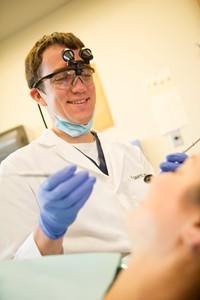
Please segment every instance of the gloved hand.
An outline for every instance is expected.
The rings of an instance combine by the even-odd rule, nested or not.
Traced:
[[[161,163],[160,166],[161,172],[173,172],[188,158],[187,154],[183,153],[177,153],[171,154],[166,156],[166,161]]]
[[[75,174],[76,166],[72,165],[58,172],[51,176],[41,185],[38,193],[38,197],[41,211],[40,210],[39,225],[42,230],[49,238],[54,240],[62,237],[67,230],[69,226],[73,223],[76,218],[79,211],[85,203],[89,197],[93,189],[93,186],[96,180],[96,178],[89,175],[87,171],[82,171]]]

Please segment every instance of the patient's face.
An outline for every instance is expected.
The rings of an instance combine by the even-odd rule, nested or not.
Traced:
[[[142,204],[130,217],[129,224],[130,236],[133,243],[133,252],[144,253],[148,252],[149,250],[153,251],[156,255],[171,250],[176,244],[180,242],[181,232],[187,225],[188,217],[195,213],[199,213],[198,206],[194,205],[196,201],[199,201],[200,195],[200,156],[196,156],[187,160],[183,166],[179,170],[174,173],[165,173],[155,176],[151,184],[149,192]]]

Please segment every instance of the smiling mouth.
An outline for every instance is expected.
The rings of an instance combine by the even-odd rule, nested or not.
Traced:
[[[84,99],[81,99],[72,101],[68,100],[67,103],[72,104],[84,104],[85,103],[90,99],[88,98]]]

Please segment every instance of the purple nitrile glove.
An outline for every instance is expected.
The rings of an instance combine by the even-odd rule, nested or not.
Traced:
[[[82,171],[75,173],[77,166],[71,165],[59,171],[53,175],[49,176],[45,181],[39,188],[38,197],[40,208],[39,226],[45,234],[48,237],[53,240],[57,239],[63,236],[67,230],[69,226],[73,223],[76,218],[78,213],[88,199],[93,189],[96,178],[89,175],[88,171]]]
[[[170,154],[166,156],[166,161],[161,163],[160,166],[161,173],[162,172],[172,172],[176,171],[176,170],[188,157],[188,155],[182,152],[183,153],[178,153]]]

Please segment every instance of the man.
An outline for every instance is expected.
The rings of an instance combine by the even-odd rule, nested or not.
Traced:
[[[27,146],[18,150],[2,162],[0,169],[0,218],[2,226],[0,242],[0,258],[28,258],[54,254],[81,252],[119,252],[125,255],[130,254],[130,246],[124,225],[128,210],[136,206],[145,193],[148,185],[144,181],[144,174],[152,174],[152,169],[138,148],[131,145],[123,145],[100,139],[91,129],[95,105],[95,87],[92,75],[94,71],[89,64],[92,57],[91,50],[84,48],[84,44],[75,36],[71,33],[53,33],[40,39],[31,50],[26,59],[26,77],[30,90],[30,94],[36,103],[46,108],[52,120],[52,129],[48,129],[37,139]],[[45,182],[44,177],[37,176],[43,174],[52,175]],[[70,164],[76,164],[80,173],[76,174],[76,167]],[[94,189],[92,188],[96,177],[96,183]],[[28,174],[32,176],[19,176]],[[87,175],[89,170],[91,176]]]
[[[161,174],[154,178],[150,187],[149,193],[145,198],[142,205],[130,215],[129,226],[130,237],[134,244],[134,254],[130,262],[127,270],[122,272],[107,295],[106,300],[119,300],[123,299],[130,300],[148,299],[159,300],[200,300],[200,156],[195,156],[188,159],[183,166],[173,173]]]

